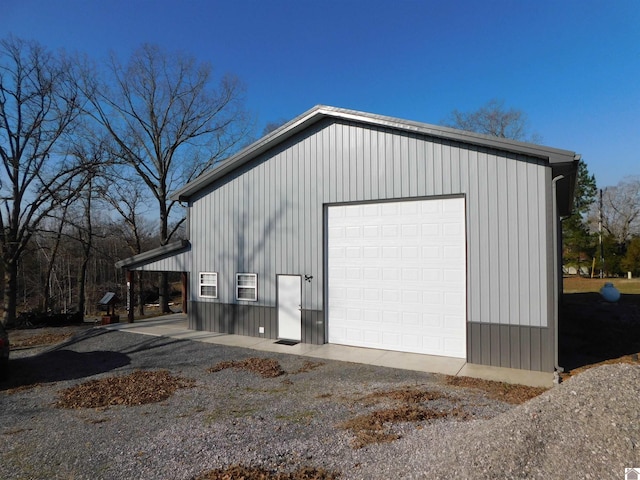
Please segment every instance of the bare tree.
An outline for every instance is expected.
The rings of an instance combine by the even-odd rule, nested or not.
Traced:
[[[504,104],[504,100],[492,99],[477,110],[469,112],[462,112],[456,109],[451,112],[449,118],[445,119],[442,123],[447,126],[473,132],[504,138],[522,141],[526,141],[537,143],[541,141],[540,135],[533,133],[529,133],[528,119],[526,114],[521,110],[512,107],[507,109]]]
[[[603,190],[602,204],[602,228],[619,244],[625,244],[634,236],[640,235],[640,176],[631,176],[625,178],[615,186],[607,187]],[[598,221],[593,211],[592,218],[592,224]]]
[[[89,265],[93,252],[95,235],[94,225],[95,205],[103,198],[98,187],[104,179],[104,172],[110,163],[108,142],[93,131],[84,122],[83,130],[69,150],[72,155],[80,162],[91,166],[86,182],[76,199],[76,214],[71,222],[73,239],[79,243],[81,255],[78,256],[79,263],[78,268],[77,293],[77,312],[83,316],[87,310],[87,278]]]
[[[141,253],[150,246],[152,237],[147,216],[147,206],[143,191],[145,187],[140,178],[124,178],[116,176],[105,177],[106,183],[100,189],[103,197],[118,215],[121,221],[115,222],[114,229],[126,243],[129,250],[132,255]],[[144,272],[137,271],[138,315],[144,316]]]
[[[5,279],[3,324],[12,321],[16,315],[18,264],[32,236],[52,210],[75,194],[84,180],[78,174],[82,172],[83,166],[70,161],[56,149],[81,111],[79,96],[73,81],[71,65],[60,55],[54,55],[35,42],[28,42],[12,36],[0,41],[0,159],[1,163],[0,182],[0,246]]]
[[[125,166],[132,169],[143,181],[156,201],[159,215],[160,245],[167,244],[183,222],[183,217],[171,223],[170,218],[176,204],[168,198],[172,190],[198,176],[227,155],[244,139],[248,131],[247,116],[243,108],[242,87],[237,78],[226,76],[214,87],[211,66],[199,63],[192,57],[178,53],[170,54],[153,45],[144,45],[135,51],[126,64],[120,63],[115,57],[111,58],[108,81],[96,88],[89,82],[86,86],[87,93],[96,92],[91,98],[93,116],[111,136],[116,147],[112,153]],[[161,289],[161,306],[163,311],[168,311],[167,280],[164,274]]]
[[[54,272],[58,255],[62,240],[64,228],[66,224],[68,210],[72,199],[68,198],[60,208],[56,209],[55,216],[52,217],[51,235],[53,242],[46,251],[41,244],[39,245],[47,261],[47,267],[44,279],[44,286],[41,307],[43,312],[47,312],[51,310],[54,305],[52,305],[52,295],[51,295]]]

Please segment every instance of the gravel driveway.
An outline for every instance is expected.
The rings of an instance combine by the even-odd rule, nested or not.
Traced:
[[[87,330],[59,346],[41,351],[30,349],[13,352],[11,367],[29,387],[12,388],[11,384],[0,384],[0,479],[190,479],[204,471],[236,464],[288,471],[305,465],[340,473],[342,479],[449,478],[566,478],[570,477],[624,479],[624,467],[640,467],[640,367],[627,365],[605,366],[584,373],[518,407],[490,398],[480,390],[450,387],[440,375],[327,360],[309,369],[308,358],[94,328]],[[138,370],[168,369],[173,375],[195,380],[195,387],[180,389],[167,400],[146,405],[72,409],[56,408],[62,389],[93,379],[128,374]],[[435,412],[454,412],[441,418],[385,424],[386,433],[398,440],[355,448],[356,432],[342,425],[380,409],[398,406],[398,400],[385,393],[403,390],[433,393],[431,400],[421,402]],[[239,361],[251,357],[274,358],[287,374],[268,379],[251,372],[228,368],[213,373],[206,370],[220,362]]]

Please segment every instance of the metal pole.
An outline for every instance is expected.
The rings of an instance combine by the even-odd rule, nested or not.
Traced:
[[[603,203],[603,192],[600,188],[599,195],[599,221],[598,225],[599,237],[600,261],[600,279],[604,278],[604,251],[602,235]]]
[[[133,271],[128,269],[126,273],[127,289],[127,307],[128,313],[127,315],[128,323],[134,323],[134,310],[135,306],[134,299],[134,284]]]

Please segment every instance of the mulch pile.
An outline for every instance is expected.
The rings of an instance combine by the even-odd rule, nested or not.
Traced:
[[[95,408],[120,405],[131,406],[160,402],[168,398],[181,388],[189,388],[194,386],[195,380],[172,376],[168,370],[152,371],[145,371],[139,370],[125,376],[115,376],[86,382],[63,390],[60,394],[60,399],[55,405],[60,408]]]

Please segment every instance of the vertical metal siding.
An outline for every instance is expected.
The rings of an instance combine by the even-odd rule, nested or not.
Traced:
[[[193,272],[216,270],[219,274],[219,300],[197,299],[197,275],[191,275],[192,301],[243,305],[249,308],[276,306],[276,274],[313,275],[313,280],[303,284],[304,335],[315,343],[324,341],[323,336],[323,205],[328,203],[458,194],[465,194],[467,207],[469,360],[475,362],[522,368],[541,364],[539,357],[545,355],[545,334],[531,335],[530,328],[548,327],[552,301],[550,275],[554,270],[548,263],[554,247],[550,234],[548,203],[549,170],[541,161],[412,134],[354,124],[322,121],[276,150],[265,154],[230,177],[221,180],[206,195],[194,200],[191,213]],[[235,302],[235,275],[238,271],[258,273],[258,302]],[[247,334],[256,335],[258,325],[245,318]],[[257,322],[273,318],[263,312]]]
[[[179,253],[173,255],[135,268],[134,270],[154,272],[161,272],[165,271],[169,272],[186,272],[190,271],[192,263],[190,250],[185,252]]]

